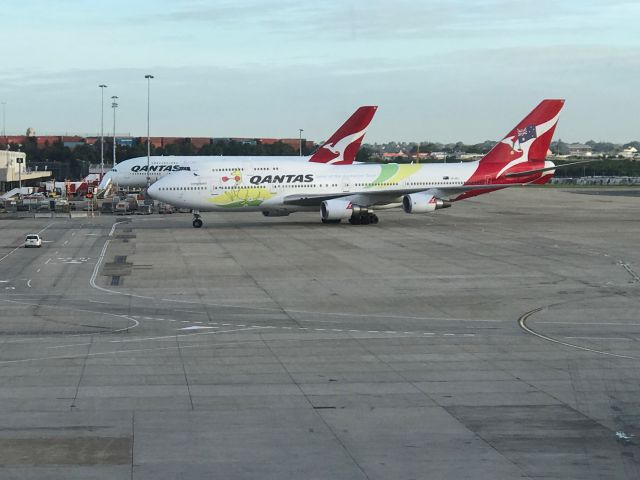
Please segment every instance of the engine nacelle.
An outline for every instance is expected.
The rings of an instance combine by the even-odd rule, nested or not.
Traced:
[[[351,202],[347,200],[338,199],[324,200],[321,205],[321,216],[323,220],[341,220],[350,218],[353,213],[353,207]]]
[[[403,196],[402,201],[403,210],[407,213],[412,214],[425,213],[429,213],[442,208],[447,208],[451,206],[451,203],[437,198],[432,195],[425,193],[416,193]]]

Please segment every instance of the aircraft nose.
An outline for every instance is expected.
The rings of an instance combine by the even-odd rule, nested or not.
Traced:
[[[159,189],[158,182],[156,182],[148,187],[147,192],[147,193],[151,198],[158,199],[157,194],[158,196]]]

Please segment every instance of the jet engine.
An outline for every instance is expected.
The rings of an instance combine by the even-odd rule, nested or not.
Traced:
[[[432,195],[425,193],[416,193],[412,194],[403,195],[402,202],[403,210],[407,213],[411,214],[424,213],[429,213],[442,208],[447,208],[451,206],[450,202],[437,198]]]
[[[347,200],[338,199],[324,200],[321,205],[321,217],[323,221],[338,221],[350,218],[353,213],[353,207],[351,202]]]

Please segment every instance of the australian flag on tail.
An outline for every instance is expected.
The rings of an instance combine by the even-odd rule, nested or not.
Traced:
[[[520,144],[524,143],[529,140],[537,137],[536,132],[536,125],[530,125],[526,127],[521,129],[517,129],[517,134],[518,140]]]

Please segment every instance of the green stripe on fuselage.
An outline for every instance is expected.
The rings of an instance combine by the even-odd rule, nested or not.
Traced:
[[[423,166],[419,164],[400,165],[394,164],[390,164],[386,165],[382,165],[379,176],[372,182],[368,184],[366,188],[371,188],[377,186],[387,186],[393,183],[398,183],[418,171]]]

